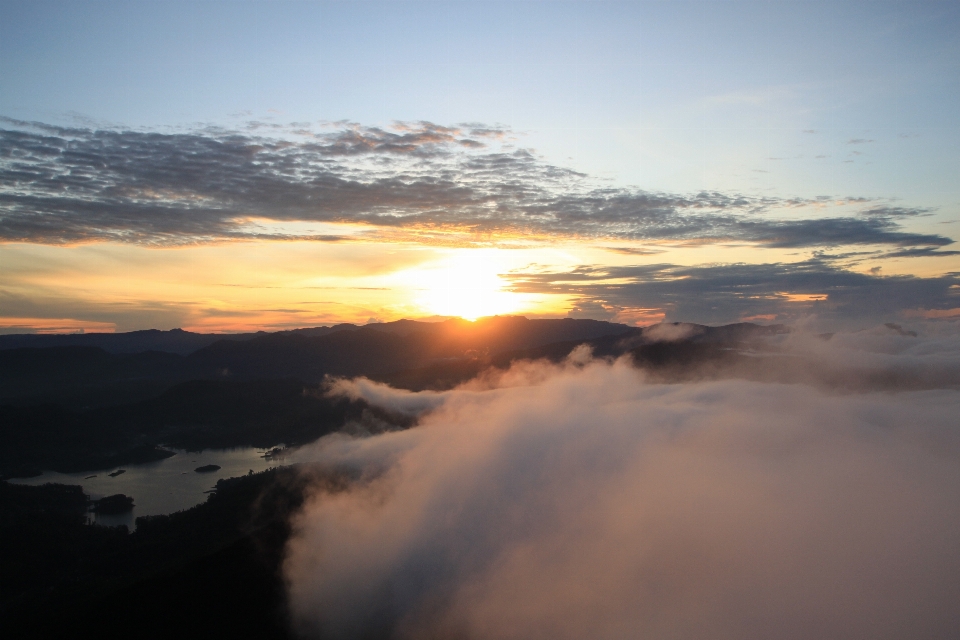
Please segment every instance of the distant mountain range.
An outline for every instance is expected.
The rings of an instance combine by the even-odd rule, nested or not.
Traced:
[[[498,316],[471,322],[459,319],[451,319],[440,322],[428,322],[408,320],[370,324],[361,326],[347,323],[285,331],[226,334],[220,333],[204,334],[175,329],[165,331],[153,329],[121,333],[45,334],[16,334],[0,335],[0,350],[31,347],[38,348],[73,346],[96,347],[112,354],[131,354],[153,351],[187,355],[221,341],[243,342],[265,337],[312,338],[347,331],[373,331],[402,336],[414,335],[440,337],[449,342],[477,342],[492,341],[495,349],[509,344],[509,348],[521,348],[543,343],[565,340],[588,339],[630,331],[631,326],[592,320],[530,320],[524,317]]]
[[[149,397],[174,383],[190,380],[238,380],[295,378],[304,382],[320,382],[326,375],[379,376],[420,368],[439,362],[474,360],[509,351],[529,349],[557,342],[581,342],[607,336],[624,335],[634,330],[625,325],[589,320],[531,320],[521,317],[492,317],[473,323],[457,319],[434,323],[405,320],[362,326],[346,324],[272,333],[238,334],[199,334],[182,331],[143,331],[115,334],[37,335],[0,335],[0,402],[29,403],[52,401],[77,406],[97,406]]]
[[[0,335],[0,350],[30,347],[39,348],[70,346],[96,347],[113,354],[130,354],[148,351],[157,351],[185,355],[222,340],[243,341],[269,334],[265,332],[227,334],[217,333],[208,334],[188,332],[178,328],[166,331],[154,329],[120,333],[31,334],[14,334]],[[320,327],[299,329],[282,333],[312,336],[322,335],[343,329],[358,329],[357,325],[343,324],[329,327]]]

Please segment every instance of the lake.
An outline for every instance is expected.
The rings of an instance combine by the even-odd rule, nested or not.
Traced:
[[[285,451],[282,458],[267,459],[263,457],[267,449],[238,448],[222,450],[210,449],[198,453],[172,449],[176,455],[159,461],[122,466],[124,473],[111,478],[108,474],[117,470],[109,469],[79,473],[59,473],[46,470],[41,476],[10,480],[16,484],[34,485],[57,483],[82,486],[85,493],[95,500],[106,496],[120,493],[134,498],[135,507],[131,512],[117,515],[89,514],[90,521],[107,526],[126,525],[131,531],[135,529],[135,517],[151,515],[163,515],[190,508],[205,501],[218,480],[257,472],[298,461],[297,450]],[[198,467],[211,464],[221,466],[217,471],[201,473],[194,471]]]

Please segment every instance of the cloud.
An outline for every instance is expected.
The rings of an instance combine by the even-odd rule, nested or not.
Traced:
[[[73,297],[70,292],[58,293],[43,291],[30,296],[0,287],[0,324],[19,326],[24,325],[44,326],[53,323],[63,324],[67,321],[90,328],[110,326],[119,331],[132,331],[149,327],[166,329],[187,326],[198,316],[196,304],[186,304],[149,298],[124,301],[90,300],[81,296]]]
[[[915,207],[904,207],[889,205],[873,205],[861,211],[859,215],[890,220],[900,218],[905,218],[917,216],[926,216],[932,214],[933,210],[929,208]]]
[[[689,339],[699,335],[702,331],[702,327],[693,324],[685,323],[661,323],[653,326],[648,330],[644,330],[644,338],[657,342],[675,342]]]
[[[634,266],[585,265],[569,271],[504,274],[514,291],[559,293],[575,297],[581,309],[595,303],[585,315],[598,318],[597,308],[612,316],[619,308],[640,307],[663,309],[666,320],[713,324],[734,322],[745,317],[774,314],[783,323],[815,313],[823,322],[836,322],[846,326],[880,323],[901,317],[905,310],[919,308],[931,309],[956,307],[959,276],[950,273],[941,277],[887,276],[854,272],[834,266],[829,260],[815,258],[797,263],[739,264],[688,266],[657,264]]]
[[[735,237],[751,240],[770,247],[785,248],[793,248],[813,246],[836,246],[854,244],[889,244],[905,246],[918,245],[937,247],[952,243],[939,236],[909,233],[898,231],[896,225],[891,218],[873,216],[868,218],[824,218],[812,220],[785,221],[773,226],[761,221],[738,221],[731,223],[739,232]]]
[[[411,123],[397,122],[391,130],[375,127],[365,127],[355,123],[336,123],[340,127],[329,133],[314,137],[321,142],[316,148],[324,156],[348,156],[374,153],[411,154],[427,157],[448,154],[450,147],[483,148],[485,143],[474,138],[498,138],[505,132],[497,128],[471,127],[466,131],[458,127],[448,127],[422,121]]]
[[[916,317],[928,319],[945,319],[960,318],[960,307],[948,309],[921,309],[909,310],[904,314],[910,317]]]
[[[667,385],[649,384],[628,362],[581,361],[552,365],[525,363],[520,373],[491,388],[455,390],[442,397],[432,393],[419,427],[365,438],[338,435],[320,440],[309,454],[312,474],[341,473],[354,480],[340,492],[316,491],[294,522],[285,565],[293,624],[304,637],[482,638],[495,640],[651,637],[692,638],[945,638],[960,633],[956,602],[960,592],[960,435],[956,428],[960,392],[948,389],[898,393],[827,394],[809,386],[733,381]],[[915,361],[960,357],[956,334],[931,342],[892,333],[849,338],[838,350],[857,356],[906,357],[876,352],[876,347],[913,339]],[[394,406],[418,395],[367,385],[364,398]]]
[[[902,249],[884,254],[883,258],[910,257],[940,257],[956,255],[960,255],[960,251],[939,251],[932,247],[911,247],[913,248]]]
[[[392,413],[410,417],[415,417],[442,405],[447,399],[448,393],[430,391],[422,393],[416,393],[400,390],[394,390],[381,384],[375,383],[365,378],[356,379],[337,379],[330,384],[327,389],[327,394],[333,397],[344,397],[352,400],[369,399],[379,407],[386,409]]]
[[[252,123],[238,131],[212,127],[170,132],[62,127],[5,119],[0,135],[0,241],[59,243],[106,241],[168,245],[212,242],[235,238],[304,238],[280,232],[254,232],[244,225],[250,220],[361,223],[373,233],[419,230],[455,231],[468,234],[529,234],[546,237],[700,241],[740,240],[773,247],[833,246],[847,244],[883,244],[907,247],[941,247],[953,241],[945,236],[904,231],[898,221],[906,215],[841,216],[788,220],[767,215],[807,206],[824,207],[824,200],[782,199],[712,192],[681,195],[608,187],[586,175],[547,163],[527,149],[513,148],[509,129],[472,123],[450,127],[427,122],[397,123],[385,128],[340,121],[314,130],[297,123],[287,126]],[[336,242],[344,237],[327,234],[318,239]]]
[[[625,255],[635,255],[644,256],[660,254],[666,251],[662,249],[657,249],[634,247],[605,247],[606,250]]]

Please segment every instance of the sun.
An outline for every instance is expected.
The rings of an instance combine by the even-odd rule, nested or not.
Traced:
[[[523,308],[527,301],[526,296],[506,290],[507,284],[498,274],[508,270],[496,250],[461,250],[452,252],[432,268],[419,270],[409,274],[416,291],[415,304],[430,314],[445,316],[458,316],[471,321],[480,317],[513,313]]]

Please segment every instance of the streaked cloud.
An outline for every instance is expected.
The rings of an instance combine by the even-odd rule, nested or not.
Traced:
[[[565,272],[512,274],[503,276],[512,281],[514,290],[521,292],[547,292],[574,296],[579,315],[615,317],[639,308],[661,310],[665,320],[722,323],[761,317],[790,322],[811,314],[830,323],[856,322],[858,326],[894,317],[910,317],[910,310],[924,309],[923,317],[941,317],[936,310],[948,310],[960,306],[960,274],[949,274],[941,277],[885,276],[855,272],[838,267],[823,259],[816,258],[797,263],[737,264],[686,266],[659,264],[636,266],[585,265]]]
[[[882,257],[888,258],[903,257],[934,257],[960,255],[960,251],[950,250],[952,251],[937,251],[931,247],[914,247],[897,250],[886,254]]]
[[[616,253],[627,255],[646,256],[660,254],[666,252],[662,249],[657,249],[641,247],[606,247],[607,250]]]

